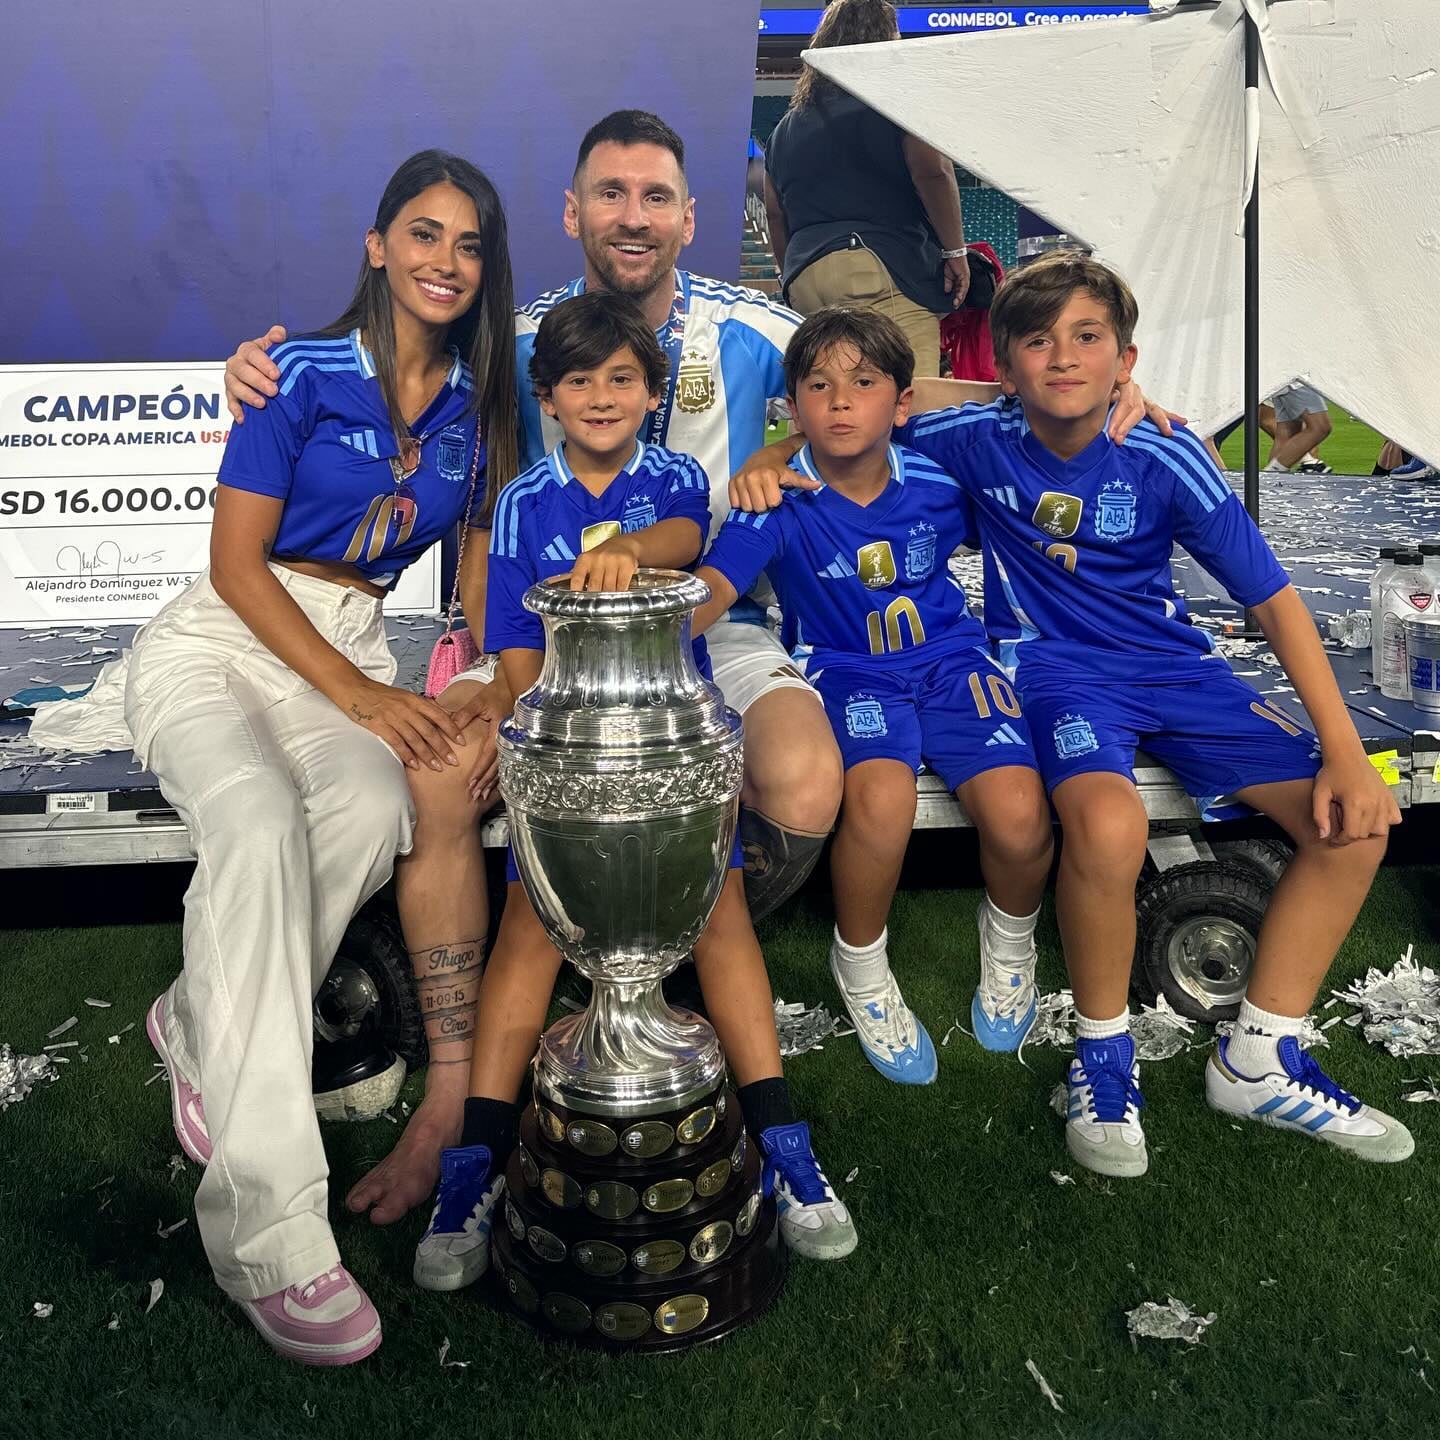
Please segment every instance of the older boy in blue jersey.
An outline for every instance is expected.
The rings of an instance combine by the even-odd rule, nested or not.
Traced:
[[[1137,746],[1167,765],[1197,800],[1235,797],[1276,821],[1295,841],[1296,855],[1270,901],[1234,1037],[1219,1042],[1206,1067],[1206,1099],[1218,1110],[1324,1140],[1368,1160],[1403,1161],[1414,1149],[1406,1127],[1342,1089],[1299,1044],[1303,1019],[1370,886],[1399,810],[1363,751],[1308,612],[1255,525],[1192,434],[1179,430],[1169,439],[1144,422],[1117,448],[1104,433],[1112,389],[1135,364],[1136,300],[1122,280],[1101,264],[1067,252],[1015,272],[997,294],[990,321],[1006,399],[923,415],[902,428],[900,437],[962,480],[976,508],[987,563],[986,626],[1012,656],[1041,769],[1064,830],[1056,903],[1080,1022],[1068,1083],[1067,1147],[1078,1162],[1108,1175],[1134,1176],[1148,1168],[1126,995],[1135,941],[1134,887],[1145,858],[1149,822],[1132,777]],[[1170,556],[1177,542],[1254,612],[1315,727],[1313,736],[1233,675],[1205,631],[1193,625],[1171,583]]]
[[[543,626],[521,601],[531,584],[568,573],[572,589],[624,590],[638,566],[687,567],[697,560],[708,525],[709,481],[694,459],[636,439],[644,415],[658,404],[665,376],[664,358],[640,308],[626,296],[597,291],[567,300],[548,311],[538,333],[530,368],[542,407],[561,424],[565,441],[503,489],[494,512],[486,598],[486,650],[499,653],[511,693],[520,697],[538,680],[544,649]],[[494,1204],[503,1190],[503,1169],[516,1140],[521,1085],[539,1038],[561,960],[524,892],[512,859],[503,921],[478,994],[473,1059],[460,1146],[444,1151],[436,1210],[415,1254],[414,1278],[424,1289],[451,1290],[470,1284],[486,1270]],[[762,1150],[779,1205],[781,1233],[789,1247],[814,1259],[840,1259],[856,1246],[856,1228],[814,1158],[807,1124],[796,1120],[782,1072],[769,983],[746,905],[737,855],[710,920],[695,947],[695,968],[734,1080],[747,1128]],[[703,641],[696,641],[697,656],[708,679]]]
[[[991,1050],[1017,1049],[1036,1016],[1034,927],[1051,860],[1052,826],[1021,709],[946,563],[952,551],[975,535],[972,508],[953,478],[918,454],[891,443],[892,430],[909,412],[913,356],[896,323],[873,310],[837,307],[818,311],[798,328],[785,353],[789,401],[808,442],[791,464],[821,488],[790,492],[781,506],[763,515],[731,512],[699,569],[714,596],[695,616],[700,630],[767,573],[785,616],[783,639],[821,695],[845,763],[844,800],[831,858],[836,923],[829,963],[866,1057],[883,1076],[900,1083],[925,1084],[936,1078],[936,1051],[924,1027],[905,1003],[889,964],[887,918],[917,808],[915,775],[923,760],[955,792],[978,829],[987,894],[978,914],[982,968],[971,1011],[977,1036]]]

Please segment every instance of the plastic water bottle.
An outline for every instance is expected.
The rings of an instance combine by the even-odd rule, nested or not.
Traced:
[[[1421,555],[1426,583],[1433,595],[1440,592],[1440,542],[1425,542],[1417,547]],[[1432,614],[1436,604],[1431,605]]]
[[[1382,669],[1382,644],[1381,599],[1384,588],[1391,578],[1395,567],[1395,558],[1399,551],[1398,547],[1390,546],[1379,549],[1380,563],[1370,582],[1369,591],[1371,624],[1370,629],[1372,657],[1371,673],[1376,686],[1380,684]]]
[[[1400,551],[1395,558],[1395,567],[1383,590],[1381,598],[1382,646],[1379,682],[1382,694],[1390,698],[1409,700],[1411,696],[1408,653],[1405,624],[1411,617],[1429,615],[1433,607],[1434,591],[1428,587],[1419,551]]]

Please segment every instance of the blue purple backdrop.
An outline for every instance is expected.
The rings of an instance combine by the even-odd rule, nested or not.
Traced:
[[[507,205],[518,296],[523,301],[580,273],[581,253],[560,227],[561,205],[580,136],[601,114],[627,105],[655,110],[682,134],[697,208],[697,238],[685,255],[689,268],[728,279],[737,273],[759,0],[644,5],[628,0],[433,0],[405,7],[390,0],[257,0],[228,6],[209,0],[73,0],[6,0],[6,83],[0,91],[0,182],[9,265],[0,292],[0,360],[12,362],[218,359],[275,318],[295,329],[324,324],[342,309],[358,270],[363,233],[388,175],[407,154],[432,145],[465,154],[491,174]]]

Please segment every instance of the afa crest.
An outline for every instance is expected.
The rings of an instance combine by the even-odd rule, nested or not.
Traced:
[[[868,589],[883,589],[892,586],[896,579],[896,565],[889,541],[878,541],[866,545],[857,550],[856,573]]]
[[[702,413],[709,410],[715,403],[717,392],[710,359],[704,351],[696,348],[683,350],[678,369],[676,387],[676,402],[680,410],[686,413]]]
[[[934,569],[937,539],[935,528],[921,521],[909,531],[905,560],[905,575],[907,580],[917,582],[926,579]]]
[[[638,497],[626,506],[622,516],[621,529],[627,533],[637,531],[653,525],[657,522],[656,512],[648,497]]]
[[[445,481],[458,484],[465,476],[465,434],[462,427],[452,425],[441,432],[437,442],[436,467],[439,475]]]
[[[1032,522],[1045,533],[1057,539],[1068,539],[1077,532],[1084,504],[1079,497],[1060,492],[1047,492],[1041,495],[1032,517]]]
[[[889,733],[883,707],[876,697],[860,692],[849,697],[846,705],[845,716],[847,733],[851,738],[860,739],[884,737]]]
[[[581,552],[587,552],[622,533],[620,521],[604,521],[585,527],[581,533]]]
[[[1096,537],[1112,543],[1117,543],[1131,537],[1135,533],[1137,517],[1137,497],[1133,488],[1123,480],[1115,479],[1102,486],[1096,498],[1096,510],[1093,521]]]
[[[1090,722],[1081,716],[1066,714],[1059,717],[1054,728],[1054,743],[1057,756],[1062,759],[1070,759],[1098,751],[1099,745]]]

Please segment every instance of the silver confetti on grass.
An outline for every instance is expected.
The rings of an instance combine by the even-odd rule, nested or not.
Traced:
[[[1130,1032],[1135,1043],[1137,1056],[1142,1061],[1161,1061],[1172,1057],[1188,1049],[1194,1034],[1194,1022],[1174,1011],[1163,996],[1158,996],[1154,1006],[1143,1005],[1140,1013],[1131,1019]]]
[[[1401,1083],[1421,1084],[1420,1088],[1401,1094],[1401,1100],[1413,1103],[1435,1102],[1440,1103],[1440,1088],[1433,1077],[1426,1077],[1421,1081],[1412,1080]]]
[[[1359,1019],[1366,1041],[1382,1046],[1395,1058],[1440,1054],[1440,977],[1433,970],[1416,962],[1412,944],[1389,973],[1370,967],[1364,978],[1353,982],[1346,990],[1333,992],[1341,1000],[1361,1007]],[[1347,1017],[1347,1023],[1356,1023],[1356,1017]]]
[[[72,1016],[48,1032],[46,1038],[52,1040],[65,1033],[74,1026],[78,1024],[78,1016]]]
[[[1051,1092],[1049,1103],[1055,1114],[1063,1119],[1068,1117],[1068,1085],[1064,1082],[1059,1082]]]
[[[1200,1344],[1204,1330],[1216,1320],[1216,1313],[1201,1316],[1183,1302],[1171,1296],[1164,1305],[1149,1300],[1126,1313],[1127,1325],[1133,1345],[1138,1348],[1138,1338],[1149,1338],[1184,1341],[1189,1344]]]
[[[54,1307],[53,1303],[36,1301],[33,1305],[32,1312],[33,1318],[46,1319],[50,1318],[54,1311]]]
[[[1063,1397],[1055,1392],[1032,1359],[1027,1358],[1025,1368],[1040,1389],[1041,1393],[1055,1411],[1064,1413],[1063,1408],[1060,1402]]]
[[[786,1002],[776,997],[774,1005],[775,1027],[782,1057],[788,1059],[823,1047],[823,1042],[829,1038],[854,1034],[853,1030],[845,1027],[822,1004],[809,1009],[801,1002]]]
[[[467,1368],[471,1362],[447,1359],[452,1345],[449,1338],[445,1337],[439,1350],[438,1356],[440,1368]]]
[[[1077,1185],[1074,1177],[1066,1173],[1054,1170],[1049,1171],[1049,1175],[1056,1186]]]
[[[149,1281],[149,1299],[144,1313],[148,1315],[158,1302],[164,1292],[164,1281],[158,1278]]]
[[[1073,1048],[1075,1036],[1076,1014],[1072,992],[1065,989],[1041,996],[1037,1004],[1036,1018],[1027,1038],[1026,1045],[1048,1045],[1063,1049]]]
[[[1136,1045],[1137,1058],[1143,1061],[1157,1061],[1167,1059],[1188,1049],[1194,1036],[1194,1022],[1176,1013],[1160,996],[1154,1006],[1143,1006],[1140,1013],[1131,1018],[1130,1031]],[[1076,1014],[1072,991],[1065,989],[1041,997],[1038,1003],[1036,1019],[1026,1041],[1027,1045],[1048,1045],[1063,1049],[1073,1049],[1075,1042]]]
[[[24,1100],[40,1080],[54,1081],[59,1076],[53,1058],[50,1054],[32,1055],[16,1054],[9,1045],[0,1044],[0,1111]]]

